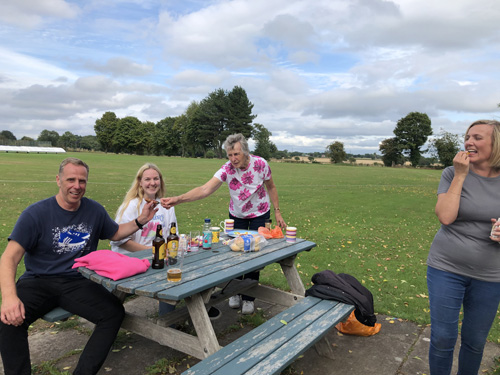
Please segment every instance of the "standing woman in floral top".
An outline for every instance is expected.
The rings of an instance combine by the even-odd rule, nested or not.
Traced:
[[[169,208],[182,203],[195,201],[205,198],[215,192],[224,182],[228,184],[230,196],[229,209],[229,217],[235,221],[235,229],[256,230],[260,227],[265,226],[265,221],[270,218],[271,203],[274,207],[275,219],[278,226],[285,228],[286,224],[281,215],[277,190],[272,178],[271,170],[266,160],[258,156],[250,155],[248,144],[243,134],[232,134],[225,140],[224,145],[229,161],[222,166],[207,183],[179,196],[160,199],[163,207]],[[235,296],[230,298],[229,303],[230,307],[235,308],[242,306],[242,314],[251,314],[255,311],[252,297],[244,296]],[[252,272],[244,277],[258,280],[259,272]]]

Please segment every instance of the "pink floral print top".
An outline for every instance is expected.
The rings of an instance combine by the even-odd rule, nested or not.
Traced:
[[[246,169],[234,168],[228,160],[215,174],[214,177],[228,184],[230,196],[229,211],[233,216],[244,219],[257,217],[266,213],[270,208],[270,199],[265,187],[264,183],[271,178],[271,170],[266,160],[258,156],[250,155],[250,160]]]

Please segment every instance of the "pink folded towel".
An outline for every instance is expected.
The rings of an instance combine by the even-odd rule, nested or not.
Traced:
[[[128,277],[141,273],[146,272],[150,266],[150,262],[146,259],[140,259],[129,257],[123,254],[107,250],[98,250],[79,258],[75,259],[75,263],[71,268],[86,267],[91,270],[94,270],[97,274],[116,280]]]

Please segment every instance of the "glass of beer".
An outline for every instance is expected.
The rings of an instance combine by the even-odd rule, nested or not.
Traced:
[[[170,282],[177,282],[181,281],[182,277],[182,272],[181,268],[171,268],[167,270],[167,280]]]

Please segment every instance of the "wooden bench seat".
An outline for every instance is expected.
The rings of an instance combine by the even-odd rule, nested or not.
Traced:
[[[320,353],[331,358],[331,346],[325,342],[325,336],[330,329],[343,320],[354,310],[354,306],[330,300],[324,300],[313,297],[306,297],[294,305],[205,359],[186,371],[181,375],[199,375],[204,374],[233,375],[244,374],[249,375],[278,374],[294,361],[299,356],[314,344],[319,343],[316,347]]]
[[[65,320],[72,316],[73,314],[60,307],[56,307],[56,308],[52,310],[43,316],[42,319],[47,321],[50,322],[54,322],[62,320],[64,321]]]

